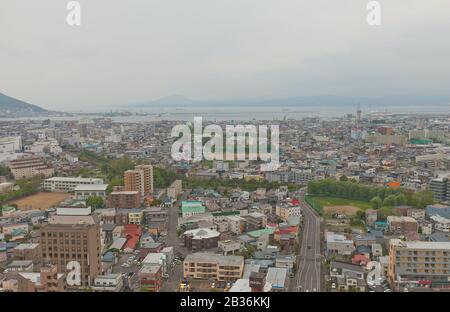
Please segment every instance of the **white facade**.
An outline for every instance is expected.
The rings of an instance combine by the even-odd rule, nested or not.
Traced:
[[[106,194],[108,185],[106,184],[91,184],[87,185],[77,185],[74,190],[75,194],[75,199],[78,200],[86,200],[90,197],[100,197],[104,199],[106,199]]]
[[[73,192],[78,185],[99,185],[103,184],[103,179],[94,178],[66,177],[55,177],[44,180],[43,185],[44,191],[57,192]]]
[[[22,139],[19,135],[18,137],[6,137],[0,138],[0,154],[12,154],[22,150]]]

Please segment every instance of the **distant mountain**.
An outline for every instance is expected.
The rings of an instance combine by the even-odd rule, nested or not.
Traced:
[[[25,102],[8,96],[0,93],[0,117],[4,118],[7,117],[28,117],[45,116],[49,114],[50,112],[38,106],[31,104]]]
[[[193,100],[180,95],[173,95],[153,101],[143,102],[136,104],[132,104],[131,107],[140,108],[163,107],[207,107],[252,107],[256,106],[263,107],[270,107],[274,106],[283,107],[318,106],[328,107],[333,106],[354,106],[358,104],[377,107],[378,106],[388,107],[403,106],[425,106],[429,105],[442,106],[450,105],[450,96],[390,96],[374,98],[362,97],[332,96],[303,96],[268,99],[245,99],[223,100],[214,100],[210,101],[202,100]]]

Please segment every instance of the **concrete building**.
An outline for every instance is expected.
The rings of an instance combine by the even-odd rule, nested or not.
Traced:
[[[93,184],[91,185],[77,185],[74,190],[75,194],[75,199],[78,200],[86,200],[90,197],[100,197],[106,200],[106,196],[108,185],[109,184]]]
[[[426,208],[426,214],[429,218],[430,217],[434,215],[439,215],[446,218],[450,219],[450,206],[437,204],[433,204],[435,205],[428,205]]]
[[[74,192],[77,186],[98,186],[102,189],[104,188],[103,179],[93,178],[69,177],[55,177],[44,180],[43,185],[43,190],[51,192]]]
[[[8,166],[10,169],[13,176],[15,180],[30,178],[34,176],[38,176],[41,175],[45,177],[51,177],[54,173],[54,168],[47,165],[41,157],[34,156],[30,155],[25,155],[27,156],[22,156],[16,159],[9,162]]]
[[[24,243],[16,246],[13,250],[13,256],[15,260],[30,260],[34,262],[34,264],[36,264],[40,263],[40,245],[37,243]]]
[[[448,194],[449,185],[448,178],[435,178],[437,179],[433,179],[430,183],[430,190],[432,191],[433,195],[433,199],[438,202],[444,202],[449,200],[450,196],[450,194]]]
[[[398,286],[407,286],[412,284],[414,286],[420,286],[419,281],[431,281],[434,286],[438,287],[442,285],[448,285],[448,278],[450,275],[450,242],[402,241],[398,239],[390,239],[388,275],[391,281]]]
[[[328,254],[349,255],[351,255],[355,249],[354,243],[353,240],[347,239],[344,235],[331,232],[326,232],[325,235],[326,239],[327,251]]]
[[[288,270],[285,268],[274,267],[270,267],[267,272],[266,279],[266,281],[272,285],[272,291],[284,291],[286,288],[287,280],[287,276]]]
[[[203,202],[199,201],[182,201],[181,209],[183,218],[191,217],[197,215],[203,214],[206,210],[205,206],[203,206]]]
[[[0,154],[4,154],[17,153],[22,151],[22,139],[19,135],[15,137],[4,137],[0,138]]]
[[[241,256],[225,256],[212,253],[200,252],[198,253],[188,254],[185,259],[183,264],[184,268],[183,275],[186,278],[191,278],[222,281],[236,281],[242,277],[244,266],[244,258]]]
[[[51,263],[56,265],[59,273],[65,273],[67,270],[66,266],[71,261],[76,261],[80,264],[81,274],[81,286],[92,286],[94,282],[94,278],[101,273],[101,252],[100,231],[99,222],[96,215],[54,215],[48,219],[48,224],[42,227],[40,231],[41,241],[41,258],[44,263]]]
[[[267,216],[263,214],[255,212],[248,214],[242,217],[246,220],[246,231],[254,231],[256,230],[265,228],[267,224]]]
[[[397,233],[418,232],[418,221],[411,217],[408,217],[388,216],[387,218],[387,222],[389,230],[392,233]]]
[[[92,287],[93,291],[100,292],[118,292],[122,290],[123,286],[123,275],[120,273],[114,273],[116,274],[110,273],[112,274],[101,275],[97,276],[94,280],[94,284]]]
[[[432,220],[434,229],[438,231],[445,232],[450,232],[450,219],[445,218],[440,216],[441,215],[434,215],[429,218]]]
[[[153,193],[153,167],[150,165],[140,165],[136,166],[134,170],[128,170],[124,172],[125,191],[138,191],[142,197],[148,196]]]
[[[205,228],[196,229],[187,231],[183,234],[184,240],[184,245],[187,249],[195,252],[218,247],[218,243],[220,235],[218,231]]]
[[[301,208],[299,205],[285,204],[287,205],[278,204],[276,207],[276,215],[280,217],[283,221],[287,221],[289,218],[294,217],[300,217],[301,215]]]
[[[138,272],[138,277],[141,288],[147,291],[152,292],[159,292],[161,288],[162,284],[162,278],[163,272],[162,265],[158,264],[153,264],[149,265],[143,265]]]
[[[228,230],[234,234],[238,235],[242,234],[245,230],[245,228],[246,220],[242,217],[234,215],[232,216],[228,216],[227,215],[226,220],[228,223]]]
[[[229,254],[233,254],[243,249],[244,245],[245,244],[241,241],[235,240],[221,240],[223,241],[219,241],[218,244],[219,250],[220,250],[224,253],[222,254],[226,256]]]
[[[6,276],[8,283],[3,282],[3,287],[6,291],[21,292],[64,292],[66,288],[65,280],[67,275],[57,272],[57,267],[53,265],[48,264],[40,267],[39,272],[17,272],[7,273]]]
[[[107,203],[107,207],[110,208],[126,209],[137,208],[141,207],[141,197],[139,192],[137,191],[115,191],[117,192],[113,192],[108,195]]]

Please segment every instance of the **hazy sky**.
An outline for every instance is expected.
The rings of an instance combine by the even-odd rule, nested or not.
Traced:
[[[0,0],[0,92],[41,106],[48,109],[73,110],[146,101],[178,93],[196,99],[259,98],[319,95],[376,96],[400,94],[450,94],[450,0],[380,0],[382,7],[382,26],[369,27],[366,22],[366,0],[79,0],[82,6],[82,26],[73,28],[66,24],[66,5],[70,0]]]

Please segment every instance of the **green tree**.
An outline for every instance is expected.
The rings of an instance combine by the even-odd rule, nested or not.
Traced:
[[[376,197],[373,197],[370,201],[371,204],[373,209],[378,209],[382,207],[383,203],[383,202],[379,196],[374,196]]]
[[[383,203],[384,207],[385,206],[391,207],[396,205],[396,196],[392,195],[387,196],[384,200]]]
[[[100,209],[105,207],[105,203],[102,197],[96,196],[91,196],[86,200],[86,204],[92,208],[93,210]]]
[[[343,182],[348,181],[348,177],[346,175],[342,175],[340,178],[340,182],[341,181]]]
[[[406,205],[407,201],[407,199],[405,195],[403,194],[398,194],[395,198],[396,205]]]

